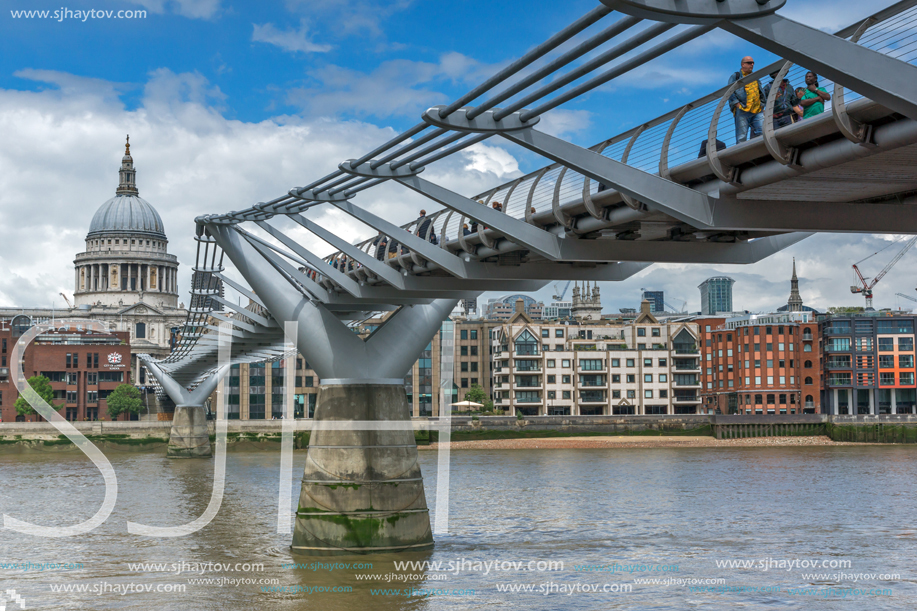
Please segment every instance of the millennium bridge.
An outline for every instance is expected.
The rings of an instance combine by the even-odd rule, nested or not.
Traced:
[[[556,279],[622,281],[655,262],[752,264],[817,232],[909,233],[917,226],[917,47],[917,0],[901,1],[831,35],[785,18],[778,12],[787,0],[604,0],[597,7],[450,104],[427,109],[415,126],[373,150],[341,162],[334,172],[242,210],[204,215],[196,219],[197,258],[190,313],[179,347],[163,361],[142,357],[163,391],[177,403],[168,456],[211,456],[204,404],[231,362],[272,360],[298,350],[322,379],[293,534],[293,552],[307,554],[362,553],[429,548],[433,540],[402,377],[459,301],[488,290],[533,291]],[[540,116],[720,29],[783,58],[727,86],[637,127],[585,148],[538,130]],[[424,178],[424,168],[492,137],[505,139],[544,157],[548,166],[482,193],[459,194]],[[748,82],[799,81],[806,70],[815,71],[833,95],[825,113],[775,129],[776,86],[763,101],[763,135],[737,143],[727,100]],[[384,218],[359,205],[359,193],[392,182],[429,199],[431,213],[410,223]],[[309,217],[331,206],[362,224],[366,241],[338,235]],[[385,322],[364,340],[349,326],[385,311]],[[324,258],[306,248],[300,236],[309,234],[336,250]],[[251,300],[244,308],[221,296],[217,284],[224,283]]]

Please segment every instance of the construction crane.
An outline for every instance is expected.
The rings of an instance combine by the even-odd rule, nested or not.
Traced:
[[[899,297],[915,302],[917,302],[917,298],[912,297],[908,295],[901,293],[896,293],[896,296]],[[900,310],[900,306],[899,304],[899,308]]]
[[[554,284],[556,294],[552,296],[555,301],[561,301],[565,295],[572,281],[567,281],[563,288],[563,290],[558,292],[558,288],[559,284]]]
[[[670,308],[673,313],[677,313],[681,314],[686,313],[685,308],[687,301],[683,299],[680,308],[676,308],[668,302],[664,301],[665,308]]]
[[[852,293],[863,293],[866,300],[866,310],[874,310],[872,301],[873,295],[872,289],[917,241],[917,235],[907,240],[904,246],[886,266],[870,281],[861,272],[858,267],[859,264],[878,254],[894,244],[898,243],[903,238],[899,238],[885,247],[856,263],[852,266],[855,273],[855,280],[860,283],[850,287]]]
[[[61,292],[60,295],[65,301],[67,304],[69,309],[73,309],[73,307],[71,303],[65,294]]]

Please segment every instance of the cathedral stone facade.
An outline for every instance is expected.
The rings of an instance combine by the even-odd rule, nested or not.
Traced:
[[[55,319],[90,319],[103,321],[113,330],[130,332],[131,353],[147,353],[161,357],[169,354],[172,330],[180,328],[186,320],[187,311],[179,300],[178,259],[167,251],[168,241],[161,217],[152,205],[140,197],[128,140],[119,170],[119,183],[114,196],[103,204],[92,217],[86,239],[86,250],[75,257],[75,279],[73,307],[67,310],[44,308],[0,308],[0,318],[11,318],[17,315],[27,315],[36,322]],[[132,357],[132,380],[136,385],[149,383],[141,372],[136,357]]]

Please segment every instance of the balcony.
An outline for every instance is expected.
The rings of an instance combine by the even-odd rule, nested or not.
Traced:
[[[695,346],[686,346],[676,345],[674,350],[676,355],[699,355],[699,349]]]
[[[541,372],[541,366],[540,362],[532,362],[528,361],[520,364],[517,364],[514,371],[518,373],[523,372]]]
[[[579,399],[580,403],[605,403],[606,399],[604,391],[580,391],[579,395]]]
[[[701,381],[696,379],[692,381],[677,381],[679,380],[674,381],[674,386],[680,388],[700,388],[702,385]]]
[[[515,349],[515,356],[530,357],[535,357],[539,356],[540,352],[537,345],[517,345]]]
[[[515,397],[515,403],[519,404],[523,404],[542,403],[542,398],[539,396],[525,396],[521,397]]]
[[[676,403],[700,403],[700,398],[694,391],[688,392],[680,392],[676,391],[674,395],[674,399]]]
[[[809,332],[805,333],[804,332],[802,337],[803,341],[813,341],[813,335]]]
[[[516,388],[540,388],[542,385],[539,379],[539,376],[517,376],[514,386]]]
[[[853,351],[852,345],[833,345],[829,343],[825,343],[824,350],[826,353],[841,352],[849,352]]]

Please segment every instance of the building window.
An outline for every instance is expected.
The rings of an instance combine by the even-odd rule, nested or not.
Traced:
[[[313,376],[306,376],[305,379],[305,387],[312,387],[313,385]]]
[[[650,358],[645,358],[643,361],[644,368],[645,367],[652,367],[652,359]]]
[[[636,395],[635,390],[627,390],[627,398],[632,399],[636,398]]]
[[[515,350],[517,355],[538,355],[538,343],[533,335],[526,329],[515,342]]]
[[[898,355],[899,365],[900,368],[914,368],[914,355]]]
[[[562,375],[562,383],[565,384],[571,384],[571,376],[569,375]]]
[[[549,368],[553,368],[557,365],[555,365],[555,360],[553,359],[548,359],[546,363],[546,367]]]
[[[620,367],[620,359],[614,358],[612,359],[611,360],[611,367]]]
[[[142,339],[146,338],[146,324],[142,322],[137,322],[135,330],[135,338]]]
[[[652,328],[651,331],[651,336],[654,337],[661,337],[661,332],[659,328]]]
[[[468,356],[468,346],[460,346],[460,356]]]
[[[667,389],[663,389],[659,391],[659,398],[668,398],[667,393]]]
[[[470,329],[470,339],[473,340],[477,340],[478,338],[478,332],[476,329],[472,329],[471,331]]]
[[[550,384],[555,384],[556,382],[556,375],[548,375],[547,378],[547,383]]]
[[[556,391],[547,391],[547,397],[549,400],[553,400],[556,399]]]
[[[468,338],[468,330],[463,329],[461,330],[460,331],[460,339],[463,340],[467,340]]]
[[[600,359],[580,359],[580,369],[584,371],[597,371],[603,369],[603,361]]]
[[[620,383],[621,379],[621,378],[620,374],[613,374],[612,373],[611,378],[612,383]]]
[[[555,337],[558,338],[563,338],[564,336],[564,330],[562,329],[555,329]]]
[[[667,374],[659,374],[658,379],[659,382],[662,383],[666,383],[667,381]]]
[[[651,390],[645,390],[644,393],[644,398],[653,398],[653,391]]]
[[[630,374],[626,375],[626,383],[633,384],[631,383],[636,383],[636,376],[633,374]]]
[[[467,388],[469,387],[468,382],[468,378],[461,378],[461,387],[463,388]]]
[[[895,373],[889,373],[882,372],[880,375],[880,385],[895,385]]]
[[[653,379],[653,375],[651,374],[644,374],[644,382],[647,383],[652,383]]]
[[[630,368],[635,367],[635,359],[626,359],[626,366]]]
[[[470,363],[470,371],[473,372],[478,372],[478,365],[479,365],[477,361],[474,361]]]
[[[72,368],[72,354],[67,352],[66,357],[66,363],[65,367],[68,368]]]
[[[909,352],[914,350],[914,338],[910,337],[898,337],[898,346],[900,351],[904,351]]]
[[[464,361],[463,360],[460,364],[460,371],[463,372],[468,372],[468,362]]]
[[[645,337],[646,335],[646,329],[641,327],[637,329],[637,336],[640,337]]]
[[[471,346],[470,347],[470,355],[473,356],[478,356],[478,346],[474,345],[473,345]]]
[[[542,329],[541,332],[541,337],[544,338],[548,338],[550,333],[550,330],[548,329]]]
[[[619,390],[612,390],[612,398],[616,399],[620,399],[621,397],[621,391]]]
[[[571,365],[571,361],[568,359],[562,359],[561,364],[562,362],[561,367],[564,368],[569,368]]]
[[[914,372],[899,372],[899,383],[902,385],[914,385]]]
[[[567,400],[571,399],[571,391],[562,391],[562,399],[567,399]]]

